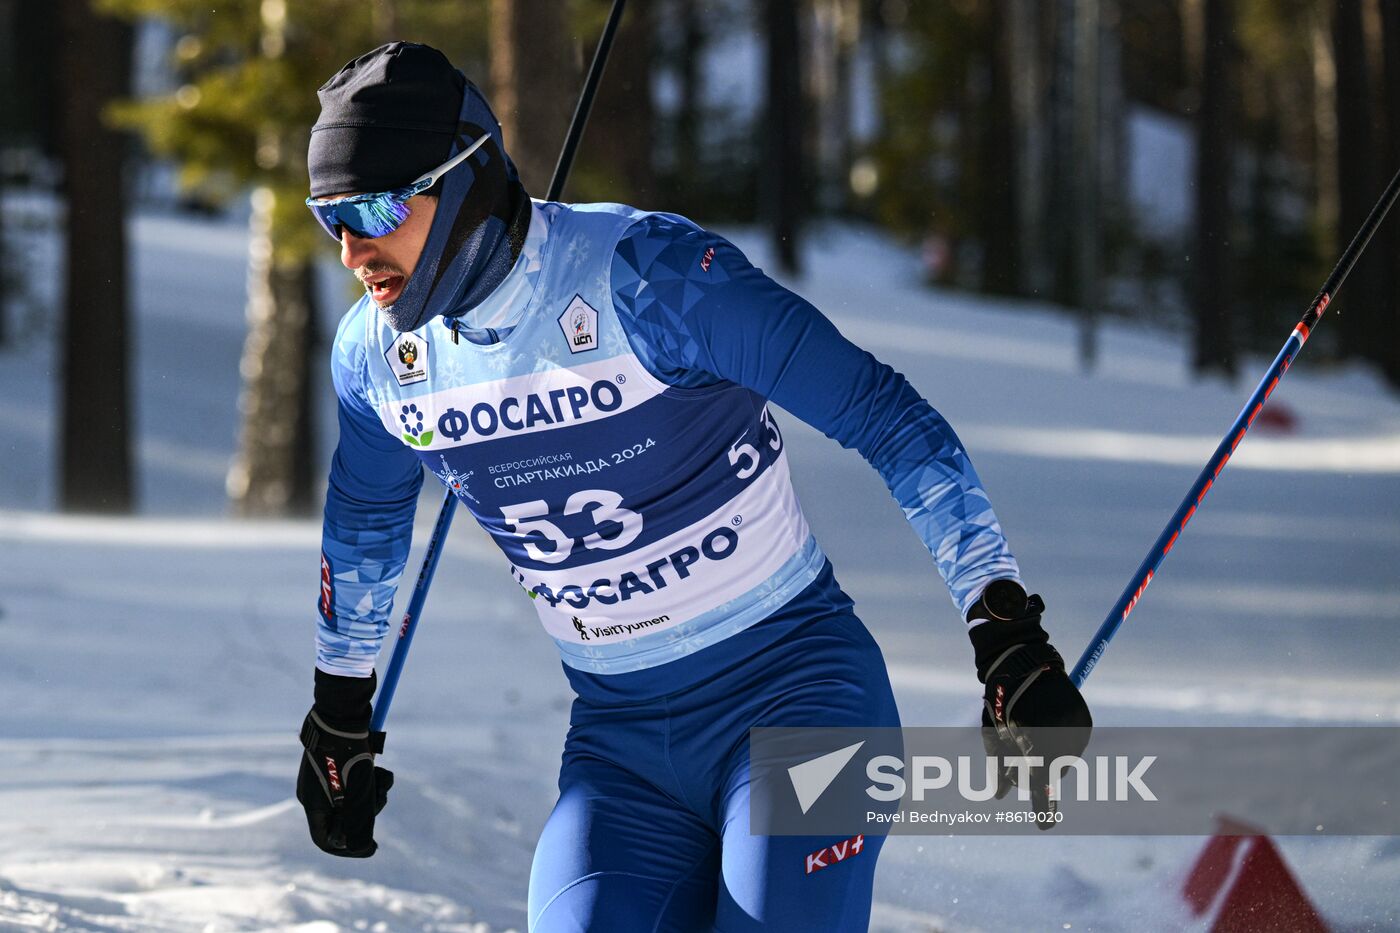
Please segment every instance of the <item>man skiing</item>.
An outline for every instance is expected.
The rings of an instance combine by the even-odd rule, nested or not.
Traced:
[[[804,858],[839,839],[750,835],[747,732],[752,726],[893,727],[900,722],[883,660],[808,527],[789,481],[784,441],[771,402],[858,451],[878,470],[928,548],[969,626],[993,746],[1021,727],[1089,724],[1089,713],[1040,624],[1043,602],[1028,596],[989,502],[956,434],[899,374],[849,342],[813,307],[754,268],[732,244],[681,217],[615,205],[532,201],[506,154],[500,128],[480,92],[432,48],[393,42],[347,64],[318,91],[323,107],[309,146],[310,207],[367,291],[342,320],[332,348],[340,427],[325,509],[314,706],[304,722],[298,791],[315,844],[331,854],[367,858],[393,776],[376,765],[369,727],[377,657],[405,560],[424,465],[453,490],[499,547],[559,651],[575,700],[561,766],[558,801],[538,841],[528,889],[531,930],[853,930],[867,927],[879,837],[820,872],[803,871]]]

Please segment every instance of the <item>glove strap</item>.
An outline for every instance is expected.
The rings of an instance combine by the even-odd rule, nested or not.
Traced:
[[[323,737],[328,736],[348,741],[367,740],[371,754],[379,755],[383,753],[387,733],[382,731],[337,727],[326,722],[313,707],[304,721],[299,738],[304,748],[313,749],[319,745]]]
[[[1065,664],[1062,658],[1054,647],[1045,642],[1032,642],[1015,645],[1008,648],[990,663],[983,678],[983,683],[995,676],[1025,678],[1037,671],[1048,667],[1064,671]]]
[[[314,748],[321,743],[322,737],[329,735],[351,741],[364,740],[370,742],[370,753],[376,755],[384,754],[385,733],[375,730],[348,731],[331,725],[324,720],[313,708],[301,726],[301,748]]]

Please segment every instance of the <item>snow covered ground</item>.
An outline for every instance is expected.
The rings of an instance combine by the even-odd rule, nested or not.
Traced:
[[[30,318],[0,353],[0,786],[0,930],[400,930],[523,931],[526,879],[534,840],[550,807],[570,696],[556,657],[497,556],[470,523],[455,528],[393,716],[387,764],[398,776],[372,861],[327,858],[311,847],[293,794],[297,727],[309,701],[319,522],[246,523],[224,518],[223,474],[233,449],[246,241],[237,225],[149,214],[134,221],[136,390],[142,518],[119,521],[53,512],[57,420],[53,322]],[[1294,434],[1252,433],[1085,689],[1100,724],[1400,723],[1400,404],[1364,371],[1325,371],[1306,353],[1274,396],[1299,416]],[[796,284],[852,337],[902,370],[951,419],[971,449],[1027,577],[1050,605],[1047,623],[1063,653],[1076,657],[1247,395],[1248,386],[1191,383],[1179,340],[1122,325],[1105,326],[1098,371],[1078,371],[1074,323],[1050,310],[933,291],[918,284],[917,259],[872,234],[846,228],[812,241],[807,278]],[[1050,834],[1031,839],[895,837],[884,848],[874,930],[1175,930],[1191,926],[1174,893],[1203,838],[1084,838]],[[978,693],[963,629],[932,564],[873,470],[790,417],[784,420],[798,490],[812,524],[888,659],[906,724],[970,723]],[[1284,855],[1337,930],[1400,930],[1400,843],[1388,838],[1283,839]],[[39,297],[52,293],[55,243],[40,234],[25,249]],[[349,295],[342,273],[326,268],[326,298],[341,307]],[[441,493],[427,489],[419,521],[430,523]],[[762,263],[762,241],[741,233],[735,239]]]

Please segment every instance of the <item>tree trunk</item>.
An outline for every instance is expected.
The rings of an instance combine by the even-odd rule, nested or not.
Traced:
[[[768,44],[765,134],[765,152],[762,187],[778,266],[787,274],[800,274],[799,236],[805,195],[804,160],[802,148],[804,103],[801,82],[799,0],[766,0],[764,9]]]
[[[7,54],[11,57],[6,67],[11,81],[0,121],[5,143],[36,144],[44,155],[62,161],[64,111],[67,103],[62,91],[62,48],[72,35],[64,27],[67,16],[60,5],[58,15],[36,15],[34,7],[19,0],[7,0],[9,21],[3,24],[8,33]],[[111,20],[100,20],[106,24],[113,24]]]
[[[0,169],[0,277],[10,280],[8,259],[10,252],[6,243],[4,206],[5,202],[5,175],[3,169]],[[0,348],[8,342],[7,318],[8,314],[5,290],[0,288]],[[0,88],[10,88],[9,82],[0,82]],[[3,157],[3,147],[0,147],[0,157]]]
[[[700,156],[703,89],[701,67],[707,35],[704,25],[707,20],[692,0],[677,0],[669,12],[676,18],[676,41],[670,50],[679,86],[679,97],[675,118],[674,154],[668,203],[677,205],[674,209],[684,214],[694,213],[703,201],[695,196],[702,183],[703,160]]]
[[[247,317],[249,326],[240,366],[244,386],[239,404],[242,417],[238,453],[227,477],[227,490],[237,513],[246,516],[276,516],[286,514],[312,514],[313,458],[315,450],[311,413],[312,381],[322,370],[311,362],[316,318],[314,267],[311,261],[278,262],[275,218],[277,197],[295,197],[290,193],[280,195],[267,187],[259,187],[252,195]]]
[[[1363,19],[1363,0],[1337,0],[1333,6],[1332,34],[1336,76],[1335,108],[1337,132],[1338,226],[1339,242],[1346,244],[1362,225],[1378,192],[1374,176],[1370,83]],[[1359,261],[1337,303],[1328,309],[1335,312],[1343,355],[1375,360],[1384,335],[1377,333],[1375,304],[1378,298],[1377,273],[1380,263],[1368,255]]]
[[[1113,273],[1113,250],[1103,236],[1105,227],[1128,215],[1128,179],[1130,172],[1127,111],[1128,102],[1124,74],[1124,6],[1123,0],[1099,0],[1101,22],[1098,77],[1098,196],[1100,224],[1099,255],[1101,281]]]
[[[103,124],[102,110],[111,101],[129,93],[133,31],[128,24],[96,16],[87,0],[63,0],[62,74],[66,89],[62,138],[65,188],[68,205],[64,299],[60,504],[66,510],[128,512],[134,504],[128,384],[128,314],[124,158],[126,139]]]
[[[1315,213],[1315,225],[1318,231],[1318,247],[1324,256],[1336,256],[1340,251],[1338,229],[1337,127],[1335,102],[1336,86],[1335,60],[1331,40],[1331,16],[1324,10],[1319,10],[1309,18],[1313,71],[1312,119],[1314,150],[1312,164],[1317,195]]]
[[[18,85],[17,76],[14,68],[18,13],[14,4],[8,0],[0,0],[0,95],[7,99],[18,97]],[[5,173],[0,166],[0,276],[10,281],[9,260],[9,251],[5,243],[4,206],[5,196]],[[7,289],[1,289],[0,294],[0,347],[7,343]],[[0,139],[12,138],[19,126],[14,114],[2,114],[0,118]],[[0,157],[3,157],[4,144],[0,142]]]
[[[545,197],[580,87],[566,5],[550,0],[491,0],[490,25],[492,107],[502,126],[506,148],[519,171],[525,188],[535,197]]]
[[[1392,386],[1400,387],[1400,226],[1394,217],[1378,231],[1377,258],[1373,261],[1383,272],[1382,292],[1379,296],[1380,328],[1383,341],[1382,367]],[[1400,6],[1393,2],[1381,2],[1380,7],[1382,19],[1384,139],[1386,148],[1384,155],[1385,175],[1400,170]],[[1389,179],[1381,177],[1376,182],[1383,183]]]
[[[1080,316],[1078,347],[1081,366],[1088,372],[1096,364],[1098,347],[1098,307],[1100,299],[1100,107],[1101,35],[1100,0],[1076,0],[1074,14],[1074,160],[1075,234],[1074,241],[1076,295]]]
[[[241,417],[238,451],[226,477],[226,488],[236,513],[245,517],[313,514],[313,459],[316,445],[313,418],[314,374],[324,371],[312,358],[316,343],[317,300],[314,259],[289,244],[290,223],[302,224],[300,181],[306,172],[297,155],[306,150],[306,137],[270,126],[259,128],[259,165],[291,177],[291,183],[261,185],[252,191],[248,278],[247,331],[240,366],[243,383],[239,404]],[[287,19],[276,6],[262,5],[262,54],[272,60],[289,53]]]
[[[1233,46],[1231,36],[1233,20],[1232,0],[1204,0],[1201,17],[1200,68],[1200,101],[1197,114],[1196,221],[1197,225],[1193,305],[1196,325],[1193,367],[1198,374],[1216,373],[1232,380],[1238,371],[1233,328],[1233,301],[1230,262],[1231,187],[1230,183],[1233,158]]]
[[[1013,151],[1016,164],[1016,215],[1020,219],[1013,235],[1018,236],[1017,288],[1024,295],[1038,295],[1047,287],[1049,278],[1045,263],[1047,253],[1045,218],[1045,172],[1046,156],[1044,65],[1039,17],[1035,0],[1011,0],[1007,18],[1014,140]]]
[[[1072,230],[1079,221],[1077,200],[1074,196],[1078,177],[1074,150],[1075,102],[1075,0],[1054,0],[1049,5],[1050,29],[1052,37],[1049,119],[1049,145],[1052,167],[1048,198],[1048,210],[1058,230]],[[1050,255],[1053,271],[1053,299],[1062,305],[1073,306],[1081,299],[1077,284],[1075,240],[1072,235],[1050,236]]]
[[[981,203],[976,213],[976,223],[984,254],[982,290],[1002,294],[1017,294],[1020,263],[1020,242],[1016,233],[1020,226],[1017,216],[1017,176],[1014,155],[1016,142],[1013,86],[1009,0],[999,0],[985,7],[983,29],[989,79],[987,97],[979,129],[978,176],[981,180]]]
[[[871,139],[881,139],[887,134],[889,121],[887,112],[886,93],[891,84],[896,70],[894,64],[895,53],[893,47],[898,42],[898,29],[888,21],[894,6],[881,3],[867,3],[863,8],[863,19],[866,25],[874,98],[869,104],[873,110],[869,135]]]
[[[834,141],[834,169],[832,209],[844,212],[851,207],[849,177],[855,157],[854,120],[856,110],[855,93],[855,59],[859,48],[861,15],[859,0],[834,0],[834,10],[837,20],[835,43],[834,76],[829,128]]]
[[[805,47],[809,54],[805,64],[808,95],[812,102],[813,119],[808,122],[806,146],[812,157],[816,199],[819,210],[830,213],[843,212],[848,206],[848,179],[852,156],[853,57],[859,36],[859,5],[851,0],[817,0],[812,5],[811,36]]]
[[[629,203],[644,208],[660,208],[652,150],[655,138],[655,116],[652,101],[653,34],[654,30],[653,4],[644,2],[628,6],[619,26],[607,67],[598,89],[586,145],[581,147],[578,168],[588,173],[592,185],[602,199]],[[554,144],[556,151],[563,139],[562,132]]]

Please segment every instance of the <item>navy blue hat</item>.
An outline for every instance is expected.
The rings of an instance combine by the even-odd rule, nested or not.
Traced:
[[[417,43],[393,42],[382,46],[346,64],[318,90],[322,111],[312,130],[308,154],[311,197],[324,197],[341,193],[383,191],[403,186],[448,159],[457,130],[467,80],[440,51]]]
[[[448,62],[443,53],[421,44],[396,42],[381,47],[347,64],[319,90],[323,111],[312,132],[308,160],[312,197],[383,191],[405,186],[485,135],[491,139],[438,182],[439,203],[417,262],[395,303],[379,310],[380,317],[399,333],[414,330],[438,315],[462,315],[482,301],[504,280],[518,256],[532,217],[531,202],[505,149],[500,125],[480,91]]]

